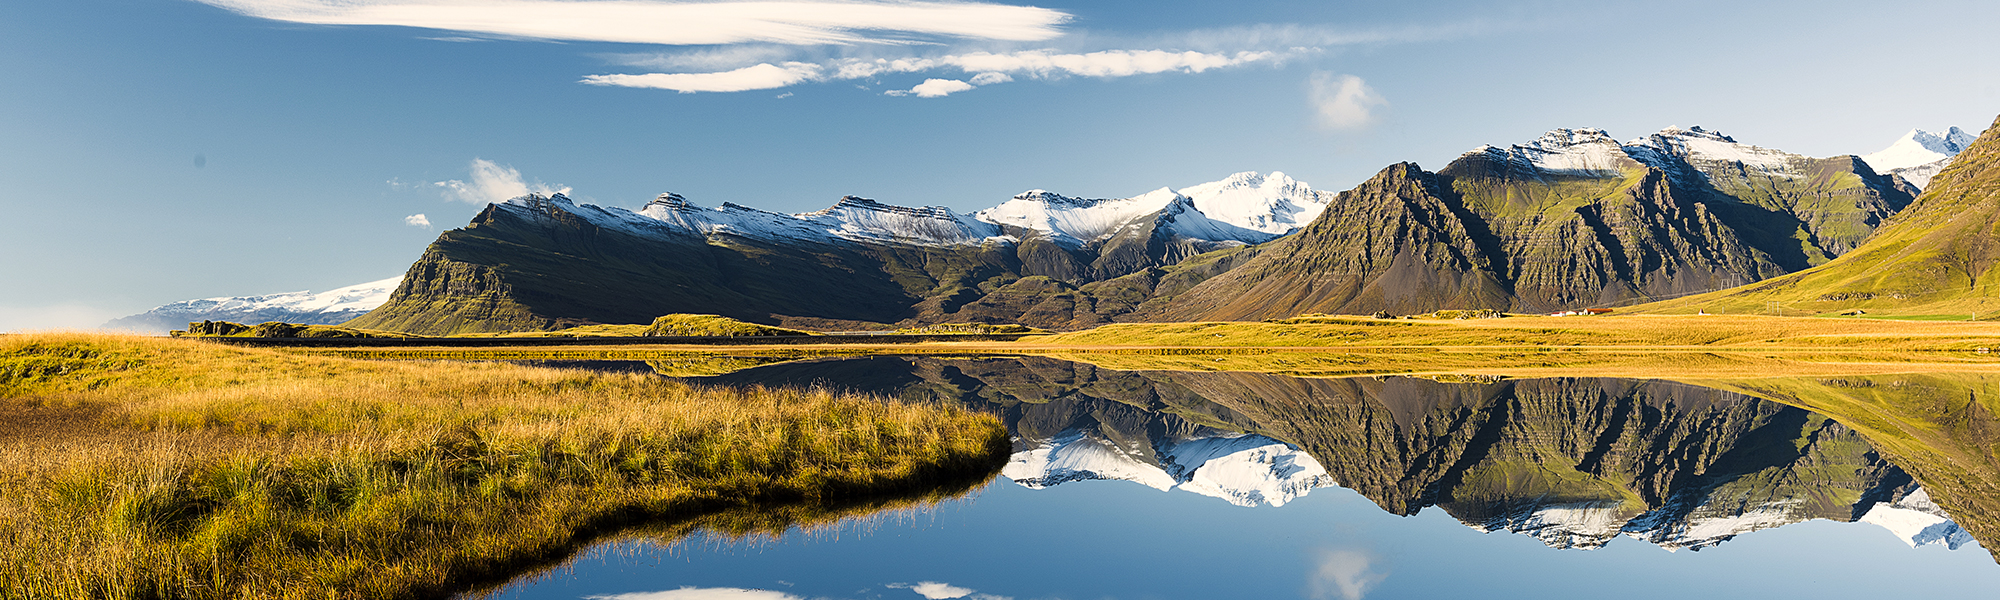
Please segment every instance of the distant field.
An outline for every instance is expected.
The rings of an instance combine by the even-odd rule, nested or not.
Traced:
[[[919,502],[984,480],[997,471],[1009,444],[998,420],[950,408],[909,406],[821,390],[696,388],[651,375],[612,375],[491,363],[363,361],[195,341],[86,334],[27,334],[0,337],[0,598],[440,598],[472,582],[496,580],[557,557],[619,527],[650,522],[678,526],[752,507],[758,510],[706,523],[732,530],[826,519],[891,498]],[[694,371],[718,368],[698,361],[683,366]]]

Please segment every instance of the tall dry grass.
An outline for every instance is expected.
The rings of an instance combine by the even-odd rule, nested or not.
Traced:
[[[637,522],[707,518],[752,506],[783,505],[783,510],[763,511],[766,528],[895,492],[922,494],[939,483],[991,476],[1008,449],[1004,428],[993,418],[945,408],[908,406],[821,390],[696,388],[648,376],[582,373],[496,364],[371,362],[222,347],[207,343],[87,334],[33,334],[0,337],[0,596],[4,598],[437,598],[557,557],[608,531]]]

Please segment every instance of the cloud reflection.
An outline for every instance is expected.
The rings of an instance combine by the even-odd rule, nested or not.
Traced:
[[[766,590],[737,588],[701,588],[686,587],[674,590],[606,595],[587,596],[585,600],[806,600],[802,597],[782,592]]]
[[[1322,551],[1316,570],[1309,576],[1308,588],[1312,598],[1323,600],[1360,600],[1372,589],[1387,577],[1387,573],[1378,572],[1373,569],[1374,558],[1366,552],[1355,550]]]

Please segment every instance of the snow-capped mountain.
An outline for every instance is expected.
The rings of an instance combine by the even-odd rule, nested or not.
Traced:
[[[1175,489],[1218,498],[1240,506],[1282,505],[1315,489],[1336,485],[1321,465],[1307,453],[1264,436],[1219,434],[1154,442],[1153,448],[1126,447],[1082,429],[1071,429],[1013,454],[1001,474],[1024,487],[1039,489],[1074,481],[1091,480],[1127,480],[1165,491]],[[1148,449],[1158,460],[1148,459]]]
[[[383,304],[402,281],[402,275],[391,278],[319,292],[302,291],[252,296],[217,297],[182,301],[154,308],[145,312],[113,320],[105,324],[104,328],[154,333],[183,328],[190,322],[210,320],[256,323],[275,321],[302,324],[338,324],[355,318]]]
[[[1883,150],[1862,156],[1863,160],[1880,173],[1900,175],[1919,188],[1927,187],[1930,180],[1945,167],[1974,140],[1975,136],[1956,127],[1952,127],[1942,135],[1921,130],[1912,130]]]
[[[1162,188],[1130,198],[1114,199],[1079,199],[1043,190],[1029,190],[999,205],[974,214],[979,221],[1030,230],[1066,246],[1079,247],[1111,237],[1128,224],[1180,205],[1190,218],[1177,219],[1176,233],[1212,241],[1263,242],[1289,233],[1310,222],[1322,212],[1331,196],[1277,172],[1266,175],[1247,172],[1234,174],[1223,180],[1178,189]]]

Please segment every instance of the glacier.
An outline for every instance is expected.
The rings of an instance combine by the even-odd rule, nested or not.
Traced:
[[[104,324],[102,328],[147,333],[164,333],[169,330],[186,327],[189,322],[212,320],[252,323],[275,321],[302,324],[337,324],[353,319],[385,303],[404,277],[399,276],[318,292],[302,291],[260,295],[215,297],[181,301],[156,307],[144,312],[112,320]]]

